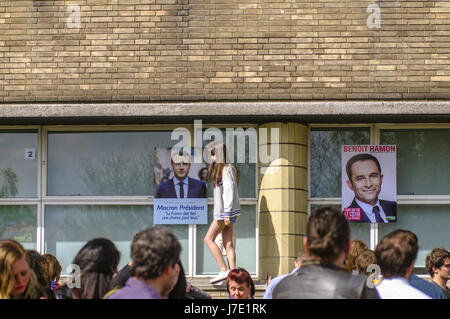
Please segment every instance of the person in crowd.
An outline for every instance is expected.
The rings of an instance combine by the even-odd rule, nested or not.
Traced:
[[[432,282],[440,288],[444,293],[447,299],[450,299],[450,290],[447,286],[447,283],[450,278],[450,252],[442,247],[438,247],[440,248],[435,248],[427,255],[426,260],[426,268],[428,272],[432,278]]]
[[[48,253],[43,255],[47,263],[50,275],[51,282],[50,283],[50,288],[53,290],[58,288],[59,287],[59,283],[60,277],[62,270],[62,268],[58,260],[54,255]]]
[[[199,170],[198,174],[199,180],[200,180],[206,183],[207,186],[208,178],[208,169],[207,167],[203,167]]]
[[[366,276],[355,274],[350,274],[342,270],[345,259],[350,249],[350,226],[345,214],[332,207],[323,207],[312,212],[307,221],[306,236],[303,242],[305,251],[308,255],[297,272],[282,279],[273,290],[273,299],[337,299],[346,298],[353,299],[380,298],[375,290],[366,285]]]
[[[124,286],[126,282],[131,276],[131,269],[132,261],[130,261],[114,275],[112,282],[112,287],[118,289],[119,289]]]
[[[274,278],[270,281],[266,289],[264,294],[263,299],[272,299],[272,293],[274,288],[278,283],[281,280],[285,277],[295,273],[300,267],[302,263],[302,261],[306,259],[307,255],[304,251],[301,251],[294,262],[294,268],[291,273],[287,274],[284,274]]]
[[[344,263],[343,270],[349,273],[357,273],[356,264],[356,260],[359,255],[364,252],[368,250],[368,247],[362,240],[358,239],[352,239],[349,253]]]
[[[112,241],[106,238],[95,238],[90,240],[78,251],[72,263],[80,268],[75,268],[73,279],[63,285],[55,291],[59,299],[101,299],[111,288],[113,275],[117,272],[117,268],[120,260],[120,252]]]
[[[366,249],[368,250],[364,251],[356,257],[355,265],[357,274],[367,275],[367,276],[372,274],[372,272],[367,270],[370,265],[376,264],[376,259],[374,251],[372,250]]]
[[[421,278],[415,274],[412,274],[410,281],[409,280],[410,285],[423,292],[427,295],[431,297],[433,299],[447,299],[442,289],[433,283]]]
[[[174,174],[173,178],[161,183],[156,187],[154,198],[207,198],[207,185],[202,181],[188,176],[191,166],[191,159],[189,153],[181,149],[177,152],[174,152],[171,157],[171,168]]]
[[[381,272],[383,279],[375,288],[382,299],[431,299],[428,295],[410,285],[409,281],[413,273],[415,260],[417,256],[418,248],[417,236],[410,231],[398,229],[384,236],[377,245],[375,249],[375,256]]]
[[[254,299],[255,293],[255,286],[250,274],[243,268],[239,267],[239,268],[234,269],[229,272],[227,278],[227,289],[229,296],[229,298],[234,299]]]
[[[185,273],[181,261],[178,261],[180,267],[180,271],[177,283],[173,289],[169,294],[168,299],[212,299],[209,295],[200,289],[192,285],[186,281]],[[125,286],[126,281],[131,277],[131,269],[132,261],[131,261],[121,269],[114,277],[112,286],[115,287],[104,297],[106,298],[112,293]]]
[[[122,288],[107,295],[106,299],[167,299],[178,282],[180,267],[179,259],[181,250],[181,246],[175,235],[168,229],[161,227],[151,227],[138,232],[134,237],[131,246],[131,254],[130,277]]]
[[[205,237],[204,242],[213,256],[219,267],[219,274],[210,280],[211,285],[219,283],[227,278],[229,271],[236,268],[236,261],[235,248],[233,244],[233,225],[240,214],[240,205],[239,201],[238,188],[240,173],[236,166],[232,163],[226,163],[227,156],[226,145],[221,142],[217,142],[212,145],[210,152],[211,156],[211,162],[208,175],[212,180],[214,187],[214,207],[213,220]],[[223,246],[225,249],[228,263],[228,267],[224,260],[221,250],[214,240],[221,232]]]
[[[45,294],[44,292],[38,283],[34,272],[29,267],[26,257],[26,252],[22,245],[14,240],[0,240],[0,299],[34,299],[45,298]]]
[[[34,250],[26,250],[26,256],[27,262],[31,270],[35,273],[38,284],[40,285],[45,294],[46,298],[55,299],[56,297],[53,290],[51,288],[51,277],[49,267],[46,261],[45,257],[38,252]]]
[[[357,154],[348,160],[346,164],[346,170],[348,179],[346,182],[347,186],[354,192],[354,199],[348,208],[355,208],[359,209],[361,219],[354,222],[384,223],[388,223],[390,219],[395,220],[397,215],[397,202],[379,199],[379,195],[381,191],[383,177],[380,164],[377,158],[370,154]]]

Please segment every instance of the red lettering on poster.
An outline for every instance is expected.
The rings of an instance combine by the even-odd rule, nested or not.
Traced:
[[[366,145],[344,145],[343,150],[343,152],[367,152],[368,150],[368,146]]]
[[[344,213],[346,217],[349,221],[360,221],[361,219],[361,208],[345,208],[344,211]]]
[[[394,153],[396,150],[396,145],[371,145],[370,148],[370,152],[375,153]]]

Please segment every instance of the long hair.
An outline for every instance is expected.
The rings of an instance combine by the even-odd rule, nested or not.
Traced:
[[[120,253],[112,241],[105,238],[96,238],[87,242],[80,250],[74,258],[73,263],[79,266],[81,271],[80,278],[80,287],[73,288],[73,297],[76,299],[101,299],[111,288],[112,280],[115,269],[116,270],[120,260]]]
[[[53,255],[47,253],[43,255],[48,265],[51,279],[58,283],[62,269],[62,268],[57,258]]]
[[[227,158],[226,145],[222,142],[216,142],[211,145],[210,154],[216,156],[216,160],[209,165],[208,172],[208,176],[213,183],[214,187],[218,185],[222,178],[224,168],[227,163]],[[238,169],[234,164],[235,163],[230,163],[233,167],[236,173],[236,181],[238,185],[239,183],[240,173]]]
[[[350,250],[342,268],[346,272],[350,273],[354,270],[356,270],[356,261],[358,256],[369,249],[368,247],[362,240],[358,239],[352,239],[351,242]]]
[[[347,244],[350,237],[350,226],[344,214],[338,210],[332,207],[324,207],[313,211],[308,219],[306,232],[308,245],[310,250],[310,255],[318,257],[325,263],[331,263],[336,259]]]
[[[2,240],[0,243],[0,299],[11,299],[15,284],[15,278],[12,267],[15,262],[23,258],[26,260],[26,252],[21,244],[14,240]],[[27,286],[21,298],[26,299],[36,299],[44,295],[42,290],[38,284],[34,272],[30,269],[28,269],[29,279]]]

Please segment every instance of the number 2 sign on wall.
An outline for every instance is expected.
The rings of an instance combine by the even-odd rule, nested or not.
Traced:
[[[25,151],[25,160],[35,160],[36,158],[36,149],[34,148],[26,148]]]

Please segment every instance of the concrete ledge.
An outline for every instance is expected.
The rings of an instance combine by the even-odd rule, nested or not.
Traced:
[[[0,118],[9,118],[94,117],[150,117],[185,116],[189,117],[216,116],[271,116],[276,115],[280,116],[343,115],[390,115],[427,114],[431,115],[450,114],[450,101],[432,101],[428,100],[418,101],[355,101],[331,101],[267,102],[263,101],[251,102],[208,102],[176,103],[80,103],[58,104],[51,103],[47,104],[0,104]]]

